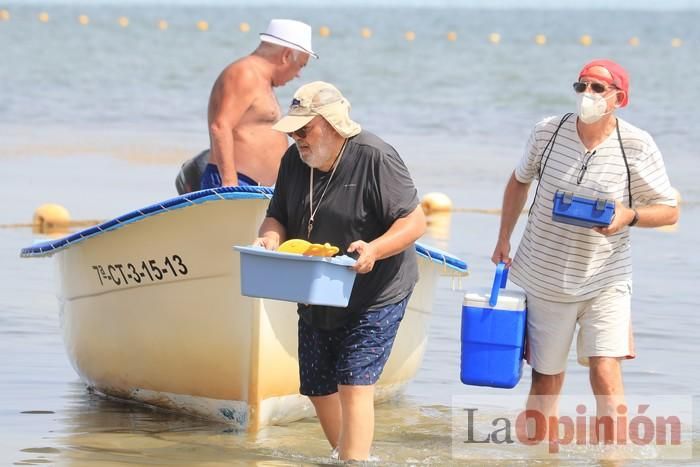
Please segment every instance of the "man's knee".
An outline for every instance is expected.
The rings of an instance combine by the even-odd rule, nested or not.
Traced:
[[[348,404],[365,404],[369,403],[373,404],[374,398],[374,393],[375,385],[338,385],[339,390],[338,394],[342,402]]]
[[[590,357],[590,378],[595,394],[613,394],[618,393],[621,389],[621,367],[619,358],[609,357]]]
[[[557,374],[551,375],[541,373],[533,369],[532,372],[532,391],[534,394],[545,395],[550,395],[559,394],[563,384],[565,372],[562,372]]]

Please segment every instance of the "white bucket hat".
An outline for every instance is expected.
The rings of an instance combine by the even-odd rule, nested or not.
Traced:
[[[297,50],[309,54],[315,58],[319,57],[312,49],[311,41],[312,37],[312,28],[307,24],[299,21],[286,19],[272,19],[269,24],[267,29],[264,33],[260,33],[260,40],[266,42]]]

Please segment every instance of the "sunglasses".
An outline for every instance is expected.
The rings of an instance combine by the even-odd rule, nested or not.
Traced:
[[[613,87],[604,86],[606,85],[596,82],[582,82],[580,81],[573,83],[573,87],[576,93],[581,93],[585,92],[588,87],[595,93],[600,94],[610,89],[617,89]]]
[[[290,137],[296,136],[301,139],[305,139],[311,129],[309,124],[308,124],[303,127],[295,131],[286,134]]]

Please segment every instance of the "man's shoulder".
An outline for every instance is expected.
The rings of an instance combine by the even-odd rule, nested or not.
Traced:
[[[652,140],[651,135],[646,131],[618,117],[617,119],[621,134],[622,137],[629,136],[635,137],[647,140]]]
[[[648,152],[649,149],[656,146],[652,136],[647,132],[618,117],[618,123],[620,131],[620,136],[623,142],[625,149],[632,149],[641,152]]]
[[[253,88],[262,84],[269,85],[269,82],[265,81],[256,70],[254,63],[255,58],[251,56],[246,56],[230,64],[221,72],[220,79],[222,81],[226,84],[244,88]]]
[[[299,154],[298,147],[294,144],[290,144],[283,155],[282,162],[288,164],[303,164],[300,159]]]
[[[363,129],[358,135],[350,139],[350,144],[354,146],[357,151],[372,154],[376,157],[381,157],[384,155],[398,155],[398,154],[394,147],[373,133]]]
[[[562,126],[567,125],[575,125],[576,119],[575,115],[571,113],[567,113],[562,115],[554,115],[545,117],[538,121],[535,125],[535,130],[538,131],[542,131],[542,130],[550,132],[555,131],[562,123]]]

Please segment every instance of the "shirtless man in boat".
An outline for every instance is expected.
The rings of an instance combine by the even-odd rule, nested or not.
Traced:
[[[272,19],[265,33],[260,34],[260,44],[253,53],[232,63],[225,68],[214,83],[209,99],[208,116],[210,147],[208,163],[201,177],[201,189],[229,186],[261,185],[269,186],[274,183],[282,156],[288,147],[288,141],[285,135],[271,129],[272,125],[281,117],[281,110],[272,88],[284,85],[299,75],[311,56],[317,58],[311,47],[312,30],[310,26],[302,22],[285,19]],[[178,191],[191,191],[199,188],[190,182],[183,190],[178,185]],[[183,178],[189,178],[185,172],[177,184],[182,185]],[[183,172],[189,170],[183,166]],[[202,154],[196,158],[207,156]]]

